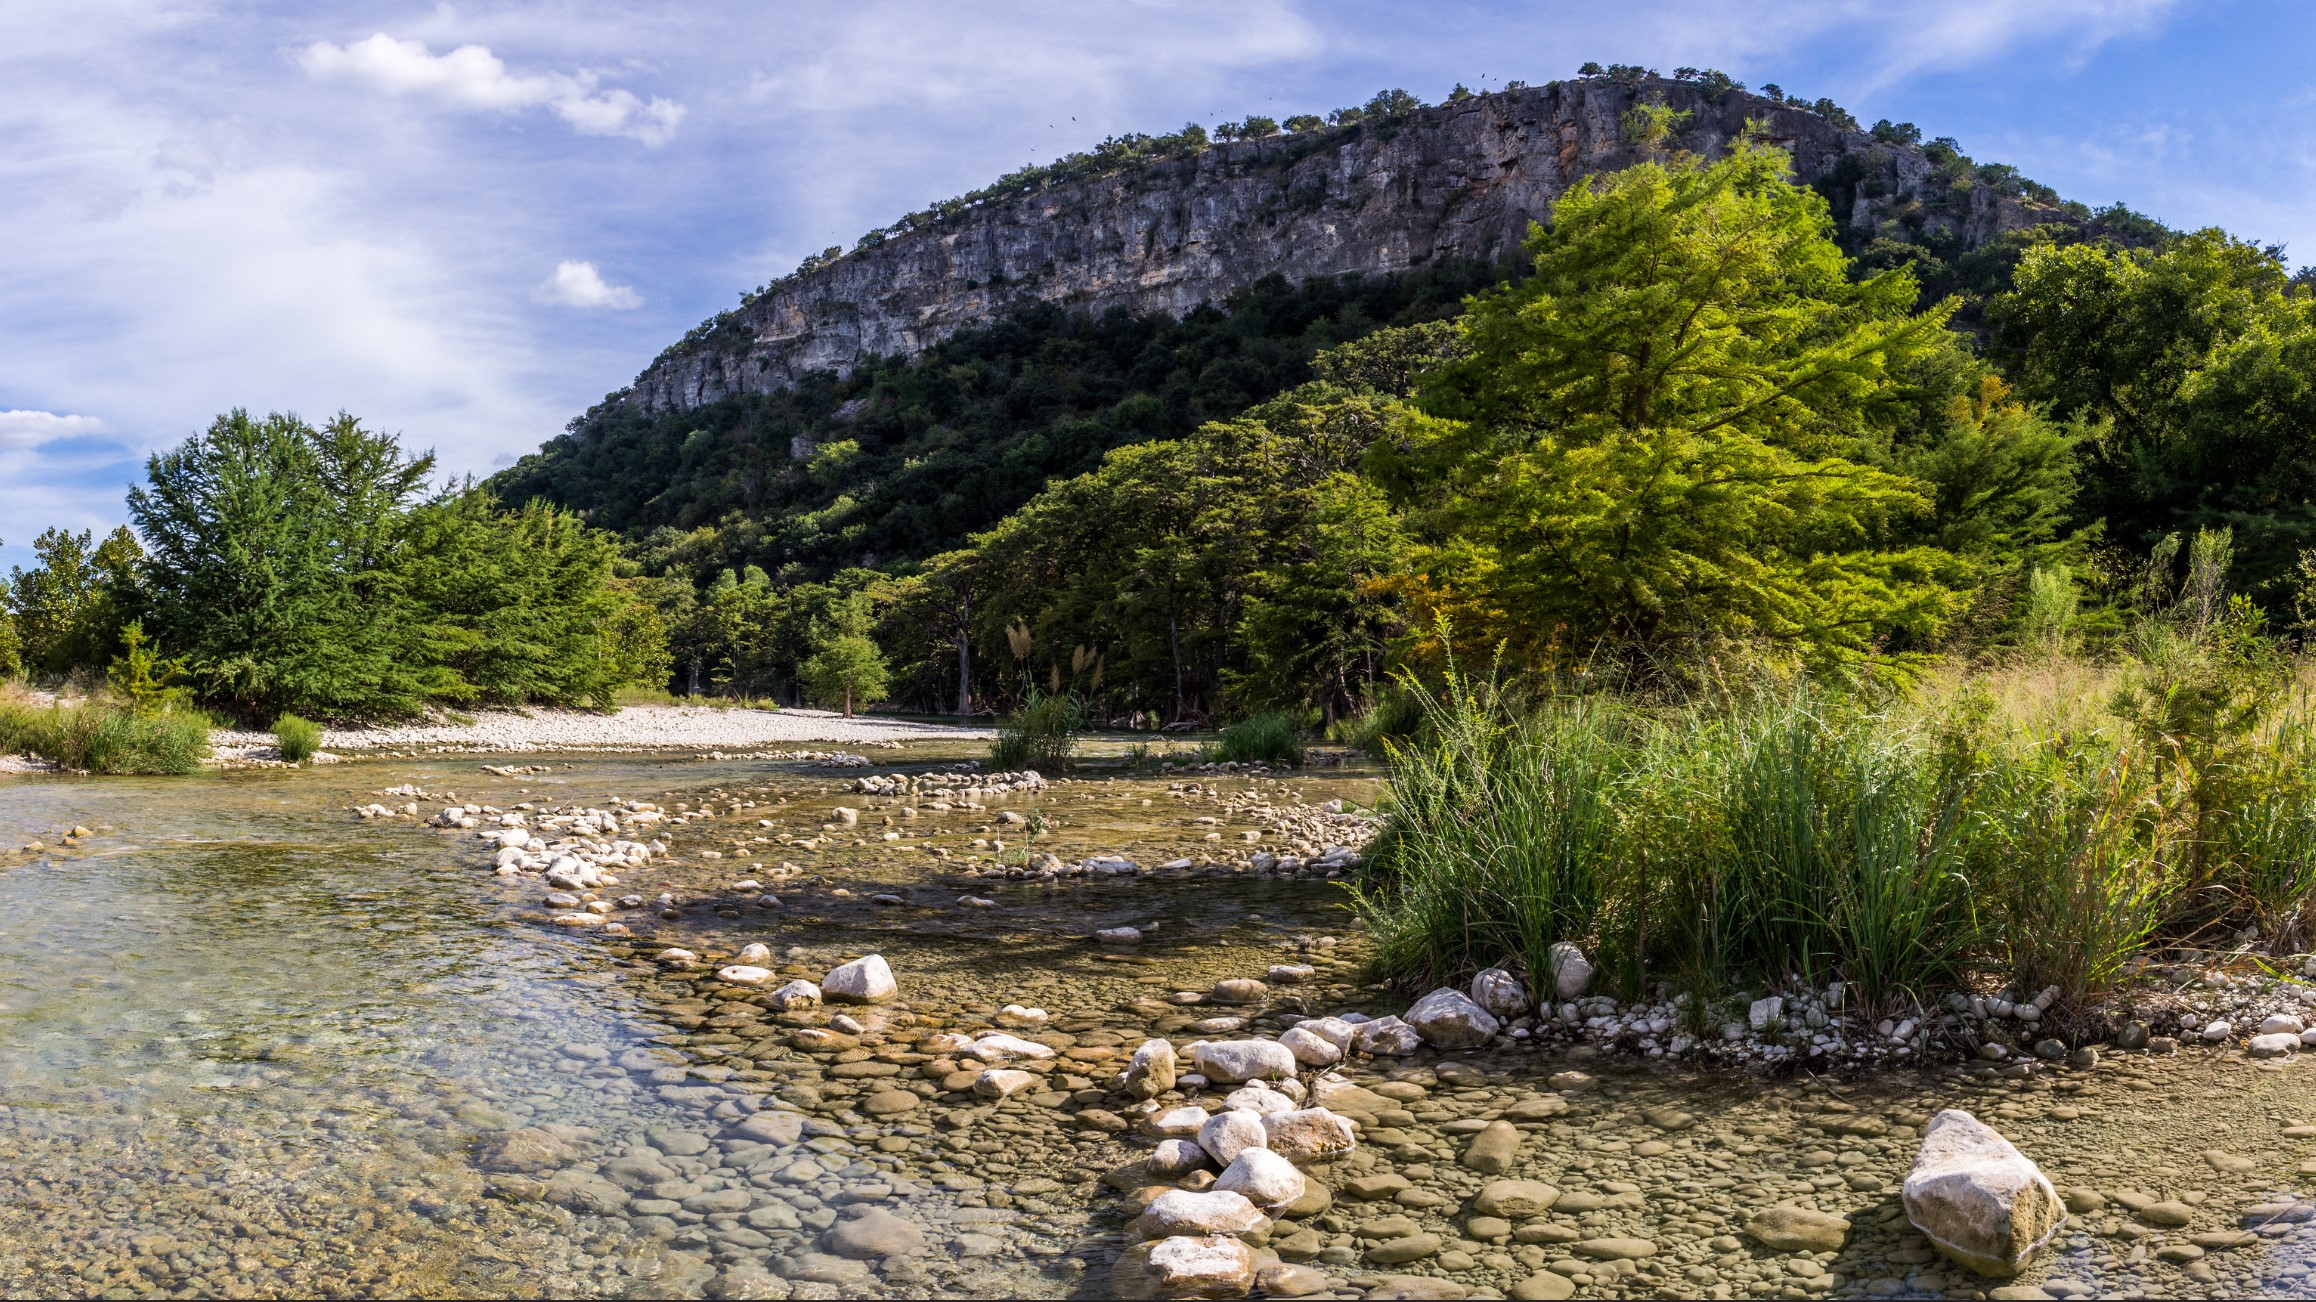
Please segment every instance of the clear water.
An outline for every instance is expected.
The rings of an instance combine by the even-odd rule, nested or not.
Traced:
[[[759,814],[799,829],[816,823],[844,776],[778,764],[570,758],[555,774],[498,779],[467,758],[173,779],[0,778],[0,847],[90,826],[87,844],[0,862],[0,1294],[75,1296],[1099,1296],[1128,1208],[1099,1178],[1147,1145],[1078,1126],[1057,1100],[1106,1076],[1139,1038],[1221,1010],[1170,1008],[1161,998],[1293,957],[1296,938],[1348,930],[1339,894],[1324,883],[1247,878],[1016,883],[965,877],[922,843],[966,849],[972,815],[894,822],[909,839],[819,850],[778,911],[739,906],[720,885],[791,852],[751,841]],[[2234,1230],[2252,1207],[2300,1197],[2311,1145],[2282,1131],[2316,1119],[2309,1069],[2185,1055],[2021,1082],[1928,1072],[1853,1082],[1702,1078],[1527,1053],[1462,1057],[1460,1077],[1434,1055],[1348,1073],[1414,1095],[1323,1181],[1396,1171],[1417,1188],[1391,1205],[1351,1201],[1278,1233],[1272,1249],[1308,1261],[1349,1297],[1388,1273],[1429,1275],[1484,1295],[1554,1272],[1587,1296],[1984,1296],[1990,1285],[1941,1265],[1895,1210],[1913,1127],[1941,1106],[1966,1106],[2017,1140],[2061,1185],[2106,1195],[2024,1279],[2058,1294],[2311,1295],[2305,1226],[2285,1223],[2189,1260],[2194,1235]],[[940,1091],[898,1116],[873,1112],[870,1095],[919,1079],[917,1066],[785,1049],[768,1023],[707,1024],[731,1009],[645,960],[664,943],[726,954],[755,939],[806,971],[876,949],[899,973],[905,1009],[870,1016],[865,1045],[898,1050],[931,1029],[983,1026],[1003,1003],[1041,1005],[1083,1056],[1057,1070],[1053,1094],[990,1105]],[[747,798],[761,807],[685,830],[678,844],[736,856],[652,866],[622,888],[684,896],[681,919],[623,914],[642,934],[629,943],[545,927],[538,885],[493,879],[474,841],[344,812],[407,780],[487,803]],[[1557,1239],[1520,1243],[1471,1218],[1479,1177],[1458,1162],[1471,1123],[1552,1092],[1545,1078],[1576,1065],[1602,1078],[1563,1115],[1527,1126],[1517,1174],[1592,1196],[1553,1213]],[[1207,830],[1155,780],[1060,788],[1039,799],[1059,854],[1195,852]],[[1809,1258],[1766,1250],[1739,1234],[1751,1210],[1781,1200],[1841,1211],[1859,1228],[1840,1252]],[[1361,987],[1345,962],[1271,1011],[1396,1011],[1404,998]],[[843,1257],[829,1232],[869,1206],[897,1215],[913,1236],[890,1254]],[[734,1150],[731,1127],[763,1105],[799,1108],[816,1123],[802,1144]],[[544,1126],[577,1128],[554,1162],[518,1173],[490,1160],[490,1136]],[[1386,1216],[1408,1216],[1442,1241],[1435,1255],[1386,1269],[1364,1257]],[[2170,1231],[2137,1224],[2116,1194],[2190,1200],[2196,1223]],[[1083,937],[1122,922],[1159,926],[1133,961],[1106,960]],[[1615,1235],[1649,1239],[1657,1254],[1618,1266],[1567,1245]],[[1308,798],[1373,795],[1372,774],[1317,774],[1292,784]],[[1885,1120],[1884,1135],[1845,1134],[1827,1122],[1855,1112]],[[610,1194],[597,1206],[545,1190],[557,1178]],[[1672,1130],[1651,1117],[1669,1106],[1698,1119]]]

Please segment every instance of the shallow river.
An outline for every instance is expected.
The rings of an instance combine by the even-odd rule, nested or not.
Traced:
[[[1358,985],[1356,934],[1332,884],[1238,874],[1006,882],[962,871],[998,809],[1037,810],[1064,860],[1116,851],[1146,863],[1213,848],[1205,836],[1257,826],[1211,797],[1253,791],[1278,805],[1375,796],[1374,774],[1325,769],[1284,782],[1228,778],[1187,799],[1158,779],[1095,780],[911,820],[891,801],[867,809],[858,836],[805,853],[757,838],[816,832],[849,776],[787,763],[561,756],[550,773],[496,777],[470,756],[163,780],[0,777],[0,847],[90,827],[85,844],[0,860],[0,1287],[5,1295],[1094,1296],[1106,1292],[1150,1142],[1109,1125],[1127,1106],[1102,1088],[1146,1035],[1196,1039],[1195,1019],[1229,1014],[1271,1034],[1300,1012],[1400,1012],[1406,996]],[[1903,1222],[1895,1194],[1921,1125],[1939,1107],[1969,1107],[2039,1161],[2079,1209],[2059,1246],[2017,1283],[2054,1295],[2315,1295],[2306,1190],[2316,1142],[2284,1131],[2316,1120],[2315,1067],[2262,1068],[2225,1056],[2126,1059],[2020,1080],[1947,1069],[1850,1081],[1689,1076],[1553,1050],[1391,1059],[1346,1070],[1361,1149],[1312,1175],[1326,1189],[1272,1229],[1263,1251],[1306,1267],[1281,1285],[1351,1296],[1986,1296],[1995,1285],[1947,1268]],[[474,837],[347,813],[405,782],[487,804],[604,804],[614,797],[717,806],[619,889],[678,896],[677,918],[629,909],[630,938],[550,928],[536,879],[496,879]],[[784,973],[811,976],[868,951],[888,957],[902,990],[851,1035],[805,1041],[843,1009],[776,1016],[711,979],[714,958],[763,940]],[[930,1033],[983,1028],[1011,1002],[1045,1008],[1056,1057],[1039,1087],[994,1104],[959,1090],[957,1064],[913,1049]],[[1465,1165],[1471,1134],[1502,1116],[1521,1132],[1509,1174],[1562,1191],[1546,1212],[1492,1214],[1474,1201],[1492,1178]],[[1838,1250],[1773,1252],[1741,1233],[1751,1213],[1783,1201],[1849,1215],[1853,1229]],[[1319,970],[1260,1009],[1185,1005],[1166,997],[1294,961]],[[785,857],[802,863],[774,908],[722,888]],[[1085,937],[1127,923],[1151,933],[1135,956],[1104,955]],[[885,770],[963,758],[968,750],[925,745],[875,755]],[[2146,1225],[2131,1209],[2148,1201],[2191,1208],[2187,1226]],[[743,1129],[758,1110],[803,1115],[801,1136]],[[691,973],[650,961],[672,943],[711,960]]]

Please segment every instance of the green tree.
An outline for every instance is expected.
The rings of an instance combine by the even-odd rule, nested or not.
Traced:
[[[1903,268],[1851,282],[1821,197],[1788,181],[1783,153],[1742,140],[1724,160],[1647,163],[1570,190],[1528,242],[1534,275],[1476,299],[1463,325],[1471,352],[1422,383],[1417,411],[1379,451],[1378,473],[1400,493],[1429,539],[1416,592],[1463,631],[1540,666],[1586,656],[1601,644],[1694,649],[1726,636],[1762,640],[1814,660],[1853,658],[1894,637],[1924,640],[1937,631],[1951,604],[1952,558],[1932,547],[1892,545],[1891,526],[1931,510],[1922,482],[1867,463],[1905,416],[1896,370],[1958,345],[1943,327],[1950,305],[1915,313],[1916,284]]]
[[[869,705],[884,700],[889,689],[889,674],[885,659],[874,641],[860,633],[843,633],[831,639],[803,664],[803,679],[814,698],[825,705],[841,702],[845,717],[851,718],[856,705]]]
[[[2175,532],[2225,528],[2233,533],[2236,586],[2256,590],[2289,577],[2301,550],[2316,543],[2316,297],[2294,293],[2278,250],[2261,248],[2208,229],[2171,240],[2159,248],[2123,249],[2087,244],[2031,248],[2018,266],[2013,289],[1994,301],[1999,359],[2024,398],[2092,424],[2079,518],[2104,520],[2112,540],[2137,550]]]
[[[32,544],[39,563],[32,571],[14,568],[6,588],[7,604],[13,608],[24,668],[57,677],[78,670],[99,670],[118,647],[120,631],[136,600],[137,568],[143,552],[127,529],[117,529],[99,543],[91,532],[49,528]]]
[[[112,661],[107,671],[108,685],[141,717],[149,718],[176,704],[184,696],[184,688],[173,685],[185,676],[185,663],[182,658],[162,659],[143,632],[141,620],[131,620],[121,631],[122,655]]]
[[[409,716],[434,700],[466,694],[457,674],[435,662],[416,635],[419,620],[393,552],[402,515],[421,493],[434,458],[405,456],[393,436],[370,433],[344,412],[320,430],[279,412],[257,420],[237,408],[181,447],[149,458],[147,486],[131,489],[127,505],[139,533],[151,547],[148,569],[153,623],[160,640],[183,649],[201,696],[248,720],[268,720],[290,711],[343,719]]]

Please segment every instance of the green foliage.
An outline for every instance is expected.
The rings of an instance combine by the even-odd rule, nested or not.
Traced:
[[[652,623],[612,583],[613,548],[567,513],[537,505],[510,514],[474,490],[423,495],[433,457],[408,457],[392,436],[371,433],[343,412],[319,430],[287,414],[256,419],[237,409],[182,446],[148,461],[148,484],[129,493],[129,514],[154,548],[141,567],[150,623],[162,641],[181,650],[198,697],[247,720],[293,711],[329,718],[376,719],[407,716],[438,702],[607,704],[614,688],[636,674],[663,670]]]
[[[125,705],[93,701],[76,706],[52,705],[42,709],[18,701],[0,700],[0,753],[22,752],[37,755],[70,770],[113,775],[172,775],[196,772],[208,750],[207,742],[211,721],[199,711],[172,707],[147,715]]]
[[[276,738],[281,758],[291,763],[303,763],[320,750],[323,734],[322,725],[293,714],[283,714],[270,729]]]
[[[1048,693],[1031,684],[1019,709],[1000,725],[991,749],[992,764],[998,769],[1061,772],[1071,767],[1072,759],[1088,721],[1083,704],[1073,693]]]
[[[2287,581],[2299,553],[2316,535],[2316,326],[2316,297],[2294,293],[2277,249],[2264,249],[2209,229],[2173,239],[2159,249],[2120,249],[2083,244],[2035,248],[2018,265],[2015,288],[1997,301],[1999,358],[2024,397],[2099,428],[2089,446],[2081,513],[2105,521],[2109,537],[2128,548],[2144,548],[2177,529],[2230,528],[2236,541],[2235,583],[2255,593]]]
[[[1212,761],[1258,763],[1298,768],[1305,758],[1300,720],[1292,713],[1273,711],[1238,720],[1222,729],[1211,751]]]
[[[72,532],[51,527],[32,544],[39,563],[32,571],[14,568],[5,590],[6,603],[12,610],[24,670],[53,678],[100,665],[116,650],[119,629],[137,602],[137,568],[143,552],[127,529],[118,529],[98,543],[90,531]]]
[[[111,662],[107,672],[107,682],[115,694],[126,700],[132,712],[141,718],[150,718],[176,706],[185,694],[185,689],[174,684],[185,676],[185,661],[181,658],[162,659],[144,634],[141,620],[133,620],[121,630],[122,655]]]
[[[1425,713],[1422,700],[1415,694],[1386,684],[1362,699],[1352,711],[1336,721],[1328,730],[1328,740],[1375,754],[1383,754],[1387,745],[1410,746],[1423,725]]]
[[[1950,608],[1951,557],[1892,537],[1895,524],[1932,511],[1921,482],[1870,465],[1903,416],[1899,370],[1955,349],[1941,309],[1916,315],[1913,280],[1901,271],[1851,283],[1819,197],[1784,180],[1784,155],[1745,144],[1717,163],[1645,164],[1570,191],[1529,243],[1535,273],[1523,283],[1477,297],[1464,325],[1472,352],[1421,386],[1423,412],[1385,467],[1426,535],[1424,603],[1451,612],[1467,634],[1509,643],[1518,664],[1546,665],[1602,646],[1701,648],[1727,636],[1760,639],[1818,661],[1856,657],[1894,637],[1920,644],[1936,634]]]
[[[649,574],[678,574],[705,589],[721,570],[757,565],[784,585],[823,579],[852,566],[892,567],[950,549],[1016,510],[1050,481],[1091,472],[1114,448],[1185,436],[1208,421],[1229,418],[1310,378],[1313,354],[1386,325],[1433,321],[1453,314],[1463,296],[1502,278],[1503,266],[1452,261],[1416,275],[1314,279],[1294,287],[1272,276],[1233,296],[1223,309],[1199,308],[1178,319],[1117,313],[1095,318],[1048,304],[1022,309],[985,328],[953,334],[912,362],[869,359],[846,376],[812,375],[778,394],[735,397],[691,411],[650,415],[624,404],[607,404],[490,484],[508,502],[540,497],[584,514],[592,525],[624,534]]]
[[[831,639],[802,666],[802,678],[815,700],[830,705],[841,703],[846,717],[851,717],[855,706],[873,704],[885,699],[889,691],[889,669],[875,642],[861,633],[842,633]]]

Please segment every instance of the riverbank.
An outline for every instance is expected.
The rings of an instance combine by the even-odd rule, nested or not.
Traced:
[[[505,753],[560,751],[637,752],[661,750],[728,751],[807,743],[861,746],[924,740],[987,740],[992,730],[860,716],[848,719],[836,712],[802,709],[766,710],[704,706],[630,706],[608,713],[543,709],[477,712],[461,722],[328,729],[323,737],[323,750],[341,757],[359,754]],[[210,737],[215,759],[227,762],[271,757],[276,743],[269,732],[218,729]]]

